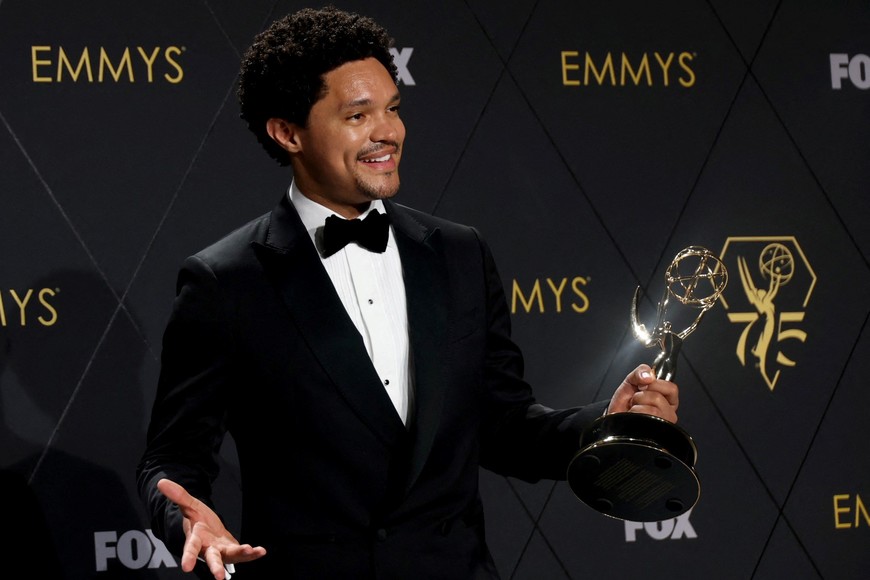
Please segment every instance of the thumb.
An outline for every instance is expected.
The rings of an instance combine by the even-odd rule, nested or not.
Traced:
[[[181,505],[186,502],[188,503],[192,497],[185,489],[183,486],[169,479],[164,478],[157,481],[157,488],[165,497],[174,503]]]
[[[649,365],[642,364],[637,367],[633,373],[633,377],[629,381],[640,390],[645,390],[647,386],[656,380],[653,370]]]
[[[169,479],[164,478],[158,481],[157,488],[165,497],[178,506],[184,515],[189,518],[195,516],[199,519],[200,518],[208,517],[210,510],[202,502],[192,495],[181,485]]]

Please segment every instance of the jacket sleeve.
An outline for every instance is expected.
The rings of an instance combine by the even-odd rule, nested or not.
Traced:
[[[484,387],[484,399],[481,438],[481,465],[495,472],[533,482],[543,479],[565,480],[567,473],[567,467],[579,447],[579,439],[582,429],[603,413],[609,401],[602,401],[567,409],[554,410],[536,401],[531,386],[523,379],[524,367],[523,355],[511,336],[511,322],[503,285],[488,245],[478,236],[483,259],[486,294],[486,347],[483,373]]]
[[[163,338],[160,375],[148,430],[145,450],[137,467],[137,486],[151,518],[152,531],[176,554],[180,553],[184,540],[181,515],[178,509],[157,490],[156,482],[167,477],[185,487],[191,494],[212,507],[212,485],[218,474],[218,453],[226,431],[226,387],[232,381],[231,332],[226,313],[228,307],[222,299],[216,276],[202,260],[193,257],[186,260],[179,273],[173,310]]]

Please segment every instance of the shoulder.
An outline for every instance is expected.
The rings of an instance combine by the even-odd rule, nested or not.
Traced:
[[[476,271],[482,271],[490,275],[497,275],[497,269],[491,249],[485,238],[476,227],[429,214],[409,207],[392,203],[387,206],[395,218],[400,221],[404,232],[412,239],[438,249],[449,267],[458,268],[467,274]]]
[[[254,257],[251,245],[252,243],[263,239],[268,228],[271,214],[266,213],[246,223],[232,231],[195,253],[192,258],[204,262],[215,269],[246,261]]]
[[[444,239],[460,242],[473,242],[479,244],[483,244],[483,239],[479,231],[476,227],[437,216],[400,204],[389,202],[388,207],[394,215],[401,216],[406,220],[410,220],[420,226],[425,232],[430,233],[437,231]]]

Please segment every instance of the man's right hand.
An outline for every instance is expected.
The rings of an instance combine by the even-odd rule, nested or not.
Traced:
[[[160,479],[157,484],[158,489],[162,494],[179,507],[184,519],[185,542],[181,559],[181,567],[184,572],[192,571],[198,558],[202,558],[216,580],[225,580],[227,575],[226,565],[252,561],[266,555],[266,550],[262,547],[253,547],[249,544],[240,544],[226,528],[215,512],[205,504],[191,495],[180,485],[168,479]]]

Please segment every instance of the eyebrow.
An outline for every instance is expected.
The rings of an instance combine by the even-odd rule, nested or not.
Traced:
[[[361,98],[349,102],[344,105],[343,108],[352,108],[371,105],[373,101],[369,98]],[[388,102],[389,103],[394,103],[401,100],[401,96],[398,90]]]

